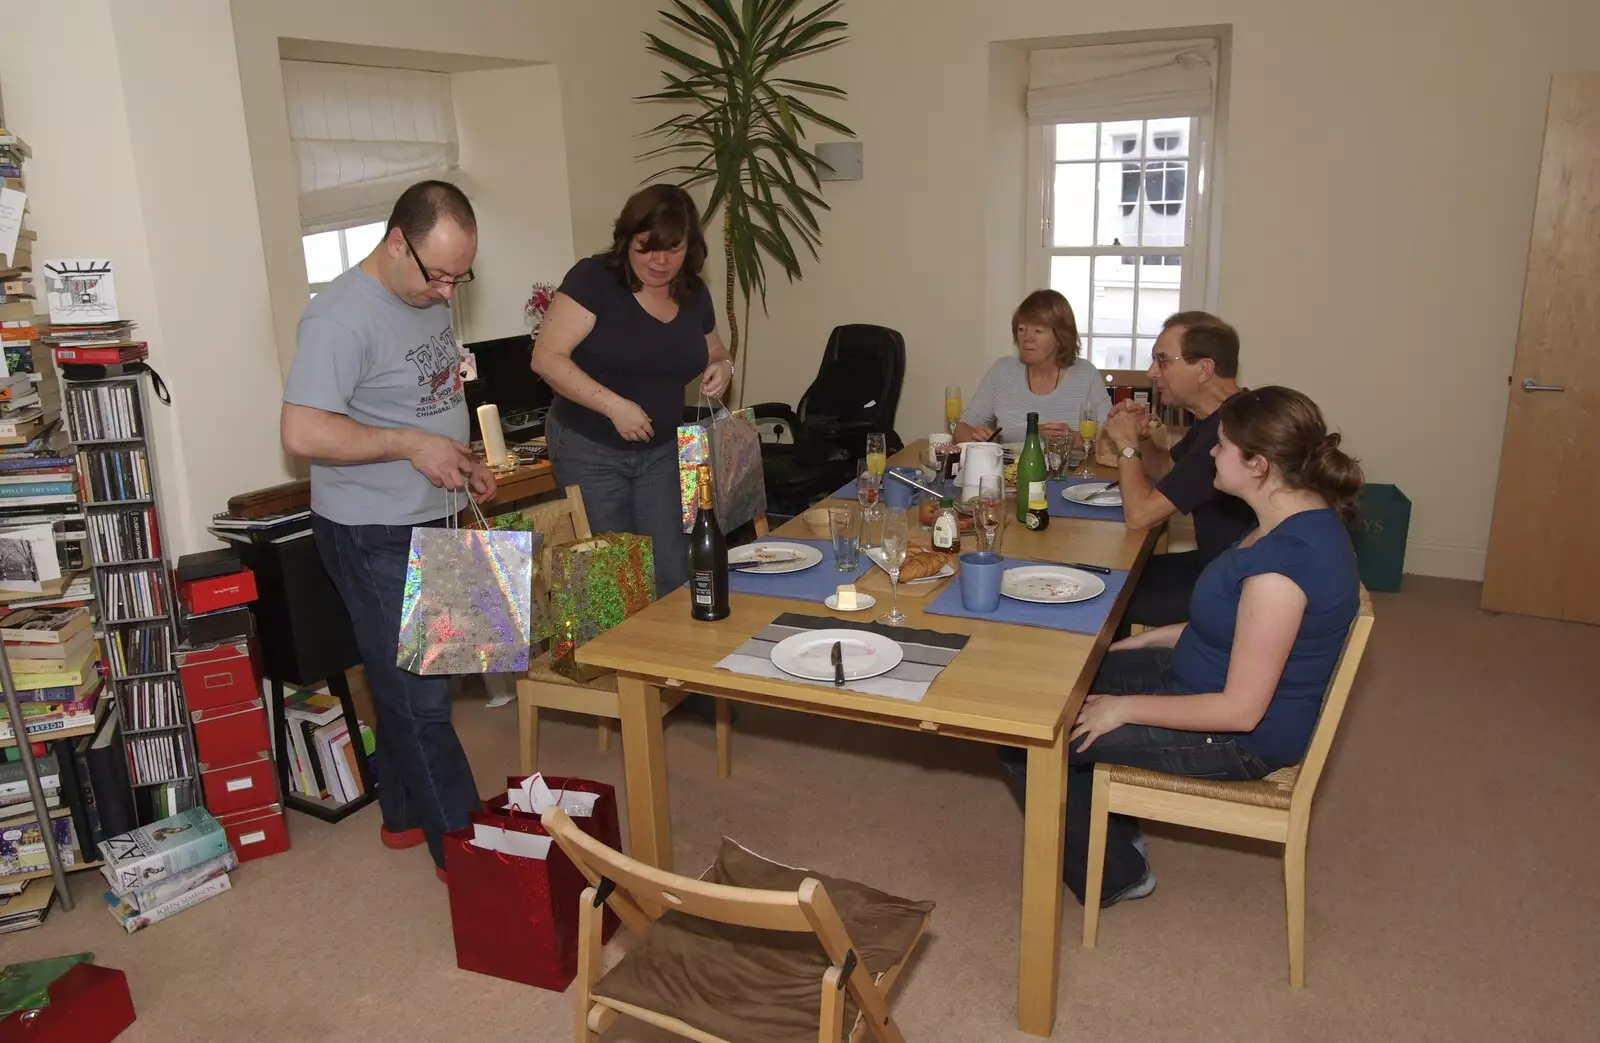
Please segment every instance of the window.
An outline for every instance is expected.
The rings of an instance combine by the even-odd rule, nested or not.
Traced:
[[[302,239],[304,258],[310,294],[312,298],[330,282],[365,258],[385,236],[386,221],[379,221],[340,229],[303,235]]]
[[[1084,356],[1102,369],[1148,368],[1155,338],[1168,315],[1201,303],[1205,289],[1196,274],[1205,254],[1198,242],[1205,223],[1197,220],[1204,152],[1193,147],[1210,121],[1202,117],[1180,117],[1057,123],[1041,126],[1038,144],[1042,239],[1034,268],[1034,285],[1042,283],[1063,293],[1073,305],[1084,344]]]

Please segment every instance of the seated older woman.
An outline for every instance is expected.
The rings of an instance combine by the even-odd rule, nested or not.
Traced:
[[[1000,430],[1008,441],[1022,441],[1026,430],[1026,413],[1039,413],[1042,438],[1069,436],[1076,440],[1080,419],[1104,421],[1112,405],[1100,373],[1090,362],[1078,358],[1081,346],[1073,310],[1064,296],[1053,290],[1040,290],[1029,294],[1015,310],[1010,328],[1017,355],[997,360],[989,369],[963,411],[954,433],[956,442],[986,440]]]
[[[1300,761],[1306,751],[1349,626],[1359,609],[1360,580],[1356,557],[1342,519],[1351,513],[1362,482],[1361,468],[1340,447],[1317,406],[1303,394],[1283,387],[1266,387],[1233,395],[1220,408],[1215,481],[1218,488],[1243,500],[1254,510],[1258,525],[1205,567],[1192,593],[1190,622],[1150,630],[1110,646],[1070,735],[1064,880],[1082,901],[1094,762],[1105,762],[1200,778],[1249,781]],[[1155,886],[1136,821],[1112,815],[1108,829],[1102,905],[1147,895]],[[1027,766],[1022,751],[1002,747],[1001,758],[1019,794]]]

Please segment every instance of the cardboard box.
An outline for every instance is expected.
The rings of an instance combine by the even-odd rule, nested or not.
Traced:
[[[253,571],[242,567],[239,572],[178,582],[179,599],[189,614],[202,614],[249,603],[255,601],[258,595]]]
[[[279,801],[274,761],[265,751],[242,763],[211,768],[200,773],[206,806],[215,815],[220,816]]]
[[[241,862],[283,852],[290,846],[281,803],[248,809],[224,815],[219,819],[230,843]]]
[[[203,772],[217,766],[241,763],[272,747],[267,727],[265,709],[258,697],[246,702],[232,704],[190,712],[196,746],[196,756]]]
[[[249,642],[242,640],[218,644],[204,648],[178,650],[174,656],[189,710],[205,710],[248,701],[260,695],[257,676]]]

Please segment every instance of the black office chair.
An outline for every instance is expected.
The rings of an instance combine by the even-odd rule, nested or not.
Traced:
[[[906,366],[904,339],[898,331],[877,325],[851,324],[833,328],[816,377],[794,410],[782,402],[761,403],[752,407],[763,436],[762,451],[769,515],[796,515],[855,477],[856,461],[864,455],[866,434],[875,431],[884,432],[890,454],[904,447],[893,427]]]

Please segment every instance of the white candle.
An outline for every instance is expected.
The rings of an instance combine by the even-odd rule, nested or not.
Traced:
[[[500,416],[496,404],[490,403],[478,407],[477,414],[485,451],[486,462],[492,467],[503,465],[509,455],[501,426]]]

